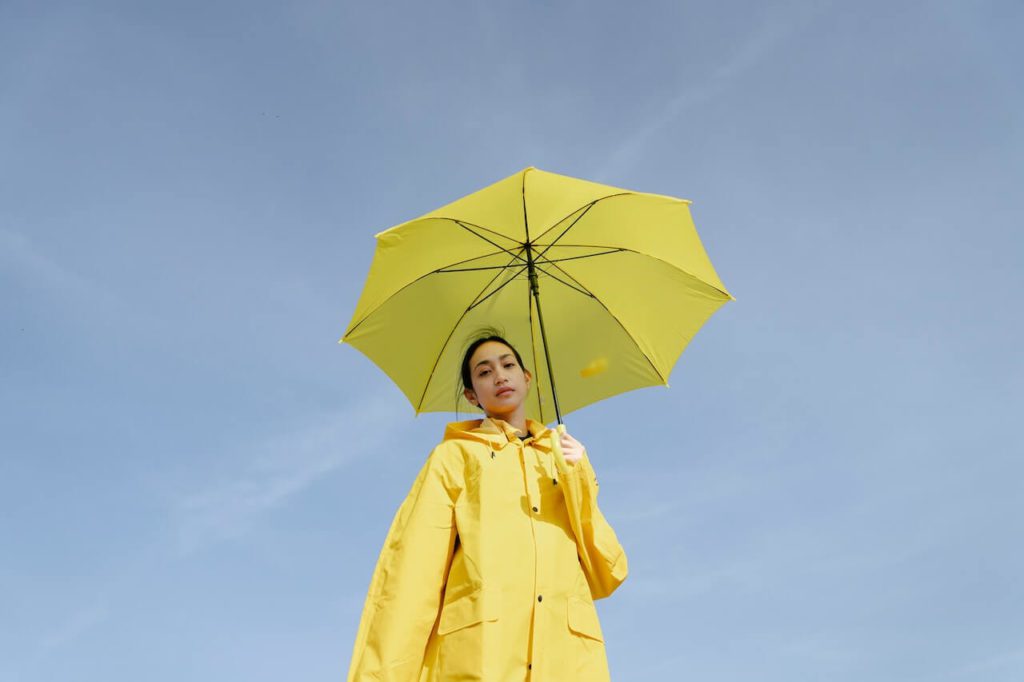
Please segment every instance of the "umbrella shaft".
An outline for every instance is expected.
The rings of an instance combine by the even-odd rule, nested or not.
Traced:
[[[540,328],[544,353],[551,389],[558,424],[562,423],[561,413],[558,401],[554,377],[543,318],[540,299],[538,278],[532,258],[532,251],[528,243],[526,250],[530,287],[537,309],[538,321]]]

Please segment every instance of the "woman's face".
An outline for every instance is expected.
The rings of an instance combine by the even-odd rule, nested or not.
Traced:
[[[527,397],[531,375],[519,365],[511,348],[504,344],[496,341],[489,341],[480,345],[474,352],[470,359],[469,364],[473,390],[465,390],[466,399],[483,409],[488,415],[502,418],[515,412],[523,403]]]

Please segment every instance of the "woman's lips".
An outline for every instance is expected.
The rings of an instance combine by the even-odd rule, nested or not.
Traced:
[[[514,389],[510,388],[504,388],[497,391],[495,395],[502,396],[506,394],[514,392]]]

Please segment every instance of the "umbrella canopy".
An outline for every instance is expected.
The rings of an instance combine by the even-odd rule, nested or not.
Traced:
[[[544,423],[609,396],[645,386],[665,385],[673,365],[698,330],[721,305],[731,299],[707,256],[693,224],[688,201],[661,195],[631,191],[543,171],[531,167],[416,219],[376,234],[377,246],[365,286],[342,341],[362,351],[396,383],[418,412],[477,410],[462,397],[459,375],[461,358],[468,341],[481,327],[498,327],[519,352],[535,379],[526,406],[526,415]]]

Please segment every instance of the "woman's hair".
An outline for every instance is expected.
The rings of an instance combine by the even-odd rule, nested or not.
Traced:
[[[489,327],[478,331],[472,338],[464,352],[460,368],[460,377],[463,388],[473,390],[471,369],[469,364],[473,354],[482,344],[491,341],[500,342],[511,349],[520,367],[526,369],[518,350],[504,338],[502,333],[499,329]]]

